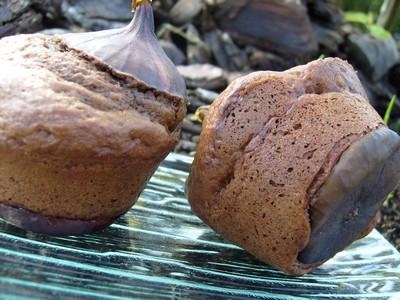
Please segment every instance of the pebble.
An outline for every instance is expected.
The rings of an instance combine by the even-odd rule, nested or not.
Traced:
[[[227,80],[225,77],[224,70],[216,66],[209,64],[193,64],[195,65],[182,66],[178,66],[178,70],[182,76],[186,79],[187,86],[191,88],[202,88],[210,90],[221,90],[225,88],[227,84]]]
[[[169,41],[164,40],[160,40],[160,43],[163,49],[167,55],[175,65],[181,65],[185,63],[186,61],[186,57],[184,53],[173,43]]]
[[[192,121],[190,120],[190,116],[189,116],[185,118],[183,122],[182,129],[183,130],[193,134],[199,135],[201,132],[201,125],[196,124]]]
[[[192,137],[192,142],[198,144],[200,141],[200,136],[198,135]]]
[[[197,144],[193,142],[185,140],[182,140],[178,143],[177,148],[178,150],[188,152],[194,152],[196,150]]]
[[[62,8],[63,15],[67,18],[67,20],[73,24],[76,24],[87,30],[99,30],[122,27],[132,20],[131,1],[121,0],[115,0],[111,1],[107,0],[69,0],[67,1],[63,1]]]
[[[400,58],[399,52],[396,43],[392,37],[382,38],[384,37],[377,37],[366,34],[351,34],[348,39],[348,47],[350,56],[356,63],[361,70],[373,81],[377,81],[383,77],[391,68],[397,64]]]
[[[191,23],[194,17],[196,16],[202,11],[203,7],[203,0],[178,0],[170,12],[170,16],[171,20],[174,24],[181,25],[188,23]]]
[[[212,104],[219,95],[218,93],[208,90],[200,88],[197,88],[194,92],[194,93],[200,100],[204,102],[204,104]]]

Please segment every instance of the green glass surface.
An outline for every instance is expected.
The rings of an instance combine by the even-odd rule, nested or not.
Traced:
[[[400,254],[376,231],[337,256],[312,274],[302,277],[290,277],[265,265],[239,248],[225,241],[192,214],[184,193],[185,185],[191,158],[174,154],[169,156],[148,185],[137,205],[127,214],[106,230],[96,234],[79,237],[58,238],[28,233],[0,221],[0,299],[295,299],[400,299]]]

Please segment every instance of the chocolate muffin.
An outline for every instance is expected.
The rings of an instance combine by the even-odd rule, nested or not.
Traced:
[[[357,239],[366,235],[375,225],[379,208],[388,193],[392,191],[400,181],[400,136],[388,129],[381,118],[368,102],[366,94],[354,70],[348,63],[336,58],[320,60],[282,72],[257,72],[236,80],[220,96],[211,107],[204,121],[200,142],[188,182],[188,195],[193,211],[217,232],[227,239],[237,244],[266,263],[290,274],[301,275],[309,272],[329,259]]]
[[[33,231],[59,235],[82,234],[105,227],[130,208],[138,198],[146,183],[161,162],[177,143],[181,124],[186,112],[186,102],[184,98],[153,87],[127,73],[122,72],[103,62],[99,58],[67,45],[62,37],[50,37],[38,34],[10,37],[0,40],[0,156],[0,216],[18,226]]]

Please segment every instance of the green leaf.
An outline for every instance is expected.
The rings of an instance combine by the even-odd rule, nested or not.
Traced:
[[[387,196],[387,197],[385,201],[386,203],[391,204],[392,200],[393,201],[395,194],[394,196],[394,192],[393,192],[391,193]]]
[[[345,19],[349,22],[353,23],[357,23],[367,25],[369,25],[374,23],[373,16],[370,12],[369,14],[363,12],[349,11],[345,13]]]
[[[394,107],[397,100],[397,97],[394,95],[391,99],[388,106],[384,117],[384,121],[386,125],[388,125],[390,121],[391,115]]]
[[[367,25],[368,30],[370,34],[377,37],[386,38],[391,38],[392,36],[390,32],[386,30],[381,26],[373,24],[369,24],[371,25]]]

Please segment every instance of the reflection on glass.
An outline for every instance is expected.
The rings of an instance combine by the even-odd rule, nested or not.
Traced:
[[[190,158],[176,155],[171,155],[150,182],[139,203],[130,212],[109,228],[99,233],[82,237],[58,238],[32,234],[0,222],[0,294],[11,297],[51,299],[55,297],[74,299],[124,299],[129,298],[152,299],[242,299],[246,298],[263,299],[366,299],[400,299],[400,257],[397,251],[376,232],[339,255],[314,273],[301,278],[289,277],[261,263],[236,246],[226,242],[192,214],[184,195],[184,189]]]

